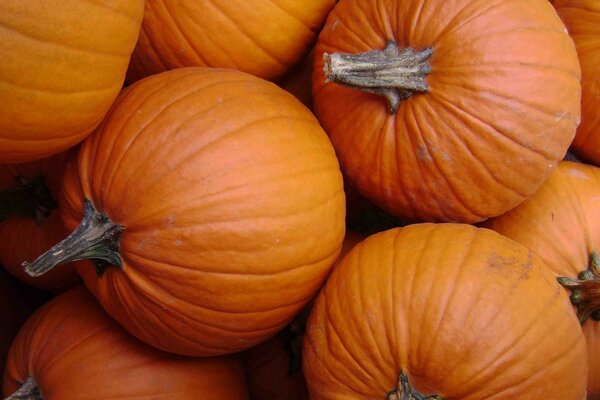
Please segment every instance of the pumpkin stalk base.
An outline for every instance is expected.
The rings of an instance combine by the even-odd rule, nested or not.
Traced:
[[[23,383],[18,390],[11,395],[4,399],[6,400],[44,400],[41,395],[40,390],[35,381],[33,377],[27,377]]]
[[[399,376],[398,381],[397,388],[391,391],[386,395],[385,399],[388,400],[443,400],[443,397],[436,395],[425,396],[415,391],[410,384],[408,377],[404,372],[401,372]]]
[[[577,315],[582,326],[590,317],[596,321],[600,321],[600,258],[596,252],[591,252],[588,269],[583,271],[579,274],[578,279],[573,279],[565,277],[561,277],[557,278],[558,282],[564,287],[570,289],[572,292],[570,299],[573,305],[575,305],[578,309]]]
[[[324,71],[327,82],[331,82],[383,96],[387,99],[390,114],[395,114],[401,101],[410,97],[416,92],[429,92],[429,87],[425,80],[426,76],[431,72],[431,67],[427,61],[433,53],[433,48],[427,48],[419,51],[409,48],[399,49],[394,41],[389,41],[385,49],[355,54],[336,53],[332,54],[325,53],[323,57],[325,62]]]
[[[83,204],[84,210],[84,215],[81,223],[69,236],[32,262],[24,262],[25,271],[31,276],[35,277],[43,275],[57,265],[84,259],[92,259],[96,265],[97,272],[100,276],[109,265],[121,267],[122,261],[119,252],[119,239],[124,227],[120,225],[112,223],[106,215],[97,211],[89,200],[85,199]]]
[[[54,201],[42,175],[38,175],[30,179],[25,178],[21,176],[17,176],[17,186],[0,192],[0,222],[12,215],[19,215],[35,219],[37,224],[41,225],[45,219],[50,215],[51,210],[58,207],[57,203]]]

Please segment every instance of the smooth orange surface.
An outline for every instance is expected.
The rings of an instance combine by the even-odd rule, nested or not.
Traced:
[[[559,15],[567,27],[569,33],[575,42],[582,70],[582,119],[572,146],[579,158],[600,166],[600,23],[600,2],[596,0],[561,0],[554,3]]]
[[[333,272],[316,300],[307,325],[303,351],[303,367],[312,400],[381,400],[396,386],[399,372],[406,373],[414,387],[423,395],[438,394],[446,399],[463,400],[537,399],[552,400],[581,400],[585,393],[587,377],[586,349],[584,337],[567,295],[542,261],[523,246],[492,231],[459,224],[417,224],[376,234],[357,245]]]
[[[313,73],[313,98],[316,115],[331,138],[345,173],[362,194],[396,216],[408,219],[426,221],[476,222],[506,212],[534,193],[563,157],[573,138],[580,119],[580,69],[574,44],[548,0],[449,0],[445,2],[385,0],[361,1],[341,0],[330,15],[317,43]],[[403,101],[395,115],[389,115],[385,98],[324,81],[323,53],[356,53],[383,49],[388,40],[394,40],[400,48],[410,47],[419,50],[432,46],[431,73],[426,77],[431,91]]]
[[[143,15],[143,0],[95,0],[91,1],[71,0],[58,1],[54,0],[2,0],[0,4],[0,52],[2,59],[0,68],[0,163],[14,163],[40,159],[67,149],[84,139],[99,123],[120,91],[132,51],[137,39]]]
[[[127,79],[132,81],[157,73],[181,67],[204,66],[238,69],[266,79],[278,79],[287,72],[308,52],[325,20],[328,13],[334,6],[336,0],[213,0],[199,1],[177,0],[147,0],[140,38],[133,55]]]
[[[13,215],[0,222],[0,265],[4,266],[10,273],[22,281],[39,288],[54,292],[59,292],[75,286],[81,282],[72,264],[59,266],[41,277],[34,278],[25,273],[22,263],[26,261],[32,261],[66,236],[68,232],[64,227],[58,209],[53,209],[40,225],[32,218],[19,215]],[[58,202],[60,195],[66,153],[61,153],[55,156],[34,162],[19,164],[0,164],[0,191],[16,187],[18,177],[30,179],[38,175],[44,176],[46,185],[50,191],[54,201]]]
[[[330,142],[315,118],[297,99],[274,84],[238,71],[202,68],[186,68],[155,75],[129,87],[120,97],[100,128],[82,144],[76,167],[68,169],[64,185],[64,220],[71,230],[80,223],[83,198],[87,198],[113,221],[126,227],[119,242],[124,269],[109,268],[101,279],[87,261],[78,269],[90,290],[98,297],[106,310],[137,337],[161,349],[188,355],[217,355],[243,350],[264,341],[284,327],[318,290],[339,253],[344,236],[345,202],[339,165]]]
[[[589,258],[592,251],[600,252],[600,168],[572,162],[563,162],[532,198],[506,214],[485,222],[486,226],[526,246],[540,257],[555,275],[577,279],[578,274],[588,268]],[[591,319],[582,326],[586,337],[589,357],[589,371],[588,394],[600,397],[600,323]]]
[[[156,400],[187,400],[199,398],[206,400],[244,400],[248,398],[243,369],[239,362],[231,358],[189,358],[165,353],[150,347],[135,339],[104,313],[92,295],[83,288],[77,288],[58,296],[40,309],[29,319],[19,333],[10,351],[4,382],[4,396],[12,394],[29,375],[37,382],[44,400],[104,400],[123,399]]]

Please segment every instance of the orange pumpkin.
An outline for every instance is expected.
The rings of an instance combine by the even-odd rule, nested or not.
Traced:
[[[312,400],[335,399],[423,399],[435,393],[443,399],[496,400],[521,399],[582,400],[585,394],[587,375],[585,340],[568,298],[546,266],[525,247],[492,231],[459,224],[419,224],[390,230],[374,235],[354,247],[333,272],[317,298],[307,324],[303,350],[303,367]]]
[[[139,339],[164,350],[187,355],[215,355],[241,351],[266,340],[287,325],[317,291],[338,255],[344,236],[344,197],[340,169],[331,144],[313,115],[295,97],[269,82],[235,70],[184,68],[153,76],[127,88],[98,130],[82,144],[76,164],[66,171],[63,186],[63,219],[71,230],[84,220],[71,236],[27,268],[35,276],[54,264],[78,258],[95,258],[97,270],[87,261],[76,268],[90,290],[97,296],[105,309]]]
[[[329,16],[317,43],[313,76],[313,99],[316,114],[334,144],[344,173],[363,195],[394,215],[413,220],[476,222],[504,213],[534,193],[563,157],[573,138],[580,118],[580,69],[573,43],[548,0],[450,0],[444,2],[442,12],[439,2],[422,0],[408,1],[393,0],[365,1],[341,0]]]
[[[24,324],[10,350],[4,382],[4,394],[11,399],[58,399],[81,400],[85,399],[104,400],[122,399],[181,400],[196,399],[199,395],[204,400],[243,400],[248,398],[243,369],[239,361],[228,358],[204,358],[194,359],[161,352],[136,340],[104,313],[93,297],[83,288],[77,288],[58,296],[40,309]]]
[[[600,2],[596,0],[558,0],[554,2],[558,13],[568,30],[575,43],[582,70],[582,119],[573,143],[572,148],[580,158],[600,166],[600,73],[598,69],[600,62],[600,48],[598,44],[600,40]]]
[[[575,279],[586,270],[595,253],[600,251],[600,168],[572,162],[562,162],[557,169],[535,195],[516,208],[502,216],[486,221],[484,225],[526,246],[540,257],[555,275]],[[585,322],[594,311],[600,308],[600,298],[594,299],[597,295],[589,288],[584,291],[579,315],[582,320],[584,333],[586,337],[589,359],[588,395],[600,396],[600,360],[597,356],[600,352],[600,323],[592,320]],[[600,277],[595,277],[593,287],[600,288]]]
[[[278,79],[291,69],[306,53],[314,40],[328,13],[335,4],[335,0],[225,0],[192,1],[184,0],[147,0],[140,37],[133,55],[127,78],[132,81],[154,74],[181,67],[201,66],[231,68],[241,70],[266,79]]]
[[[3,373],[9,348],[14,338],[17,334],[21,326],[29,316],[42,302],[46,300],[47,295],[43,292],[36,290],[21,283],[8,274],[4,269],[0,268],[0,375]]]
[[[301,347],[306,325],[306,320],[312,307],[312,300],[292,323],[270,340],[250,349],[242,355],[247,373],[247,380],[251,399],[262,400],[308,400],[308,393],[305,380],[301,368]],[[346,234],[340,254],[335,264],[334,269],[345,255],[356,245],[366,237],[362,235],[349,230]]]
[[[0,163],[12,163],[30,161],[43,158],[62,151],[76,144],[88,135],[100,122],[121,89],[129,60],[137,39],[143,15],[143,0],[97,1],[68,0],[64,1],[44,0],[23,1],[19,0],[3,0],[0,4],[0,53],[3,57],[0,75]]]
[[[63,226],[58,208],[57,198],[59,198],[66,153],[61,153],[53,157],[38,161],[20,164],[0,164],[0,262],[12,275],[29,284],[53,292],[59,292],[72,287],[81,282],[72,265],[65,265],[58,267],[42,277],[34,278],[25,272],[22,265],[24,261],[34,259],[43,253],[51,246],[64,238],[68,232]]]

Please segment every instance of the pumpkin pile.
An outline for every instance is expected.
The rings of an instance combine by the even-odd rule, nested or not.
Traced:
[[[600,400],[600,2],[596,0],[419,0],[211,0],[33,1],[0,0],[0,188],[0,362],[5,400],[162,399],[344,400],[489,399]]]

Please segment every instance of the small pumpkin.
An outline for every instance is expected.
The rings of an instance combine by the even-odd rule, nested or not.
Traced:
[[[600,63],[600,48],[598,44],[600,40],[600,2],[596,0],[558,0],[554,2],[558,13],[568,30],[575,43],[582,71],[582,113],[581,122],[572,145],[573,150],[577,153],[578,157],[596,165],[600,165],[600,74],[598,70]]]
[[[523,246],[492,231],[461,224],[416,224],[375,234],[353,248],[333,272],[317,298],[307,324],[303,350],[303,368],[312,400],[335,399],[470,399],[526,399],[581,400],[585,396],[587,372],[585,341],[578,322],[565,293],[542,261]]]
[[[600,300],[595,292],[600,286],[600,278],[598,274],[600,263],[596,255],[600,253],[600,168],[578,163],[564,161],[538,191],[535,195],[516,208],[503,215],[485,222],[484,226],[494,230],[524,245],[538,255],[555,275],[561,277],[564,283],[569,287],[579,277],[592,279],[584,289],[573,296],[573,301],[580,307],[579,313],[587,343],[589,359],[588,395],[600,397],[600,361],[596,355],[600,354],[600,324],[589,317],[600,310]]]
[[[86,261],[76,266],[87,287],[96,295],[107,312],[140,339],[160,349],[185,355],[204,356],[238,352],[264,341],[285,327],[319,289],[338,255],[344,236],[344,197],[341,172],[331,143],[313,115],[297,99],[274,84],[240,71],[202,68],[183,68],[155,75],[127,88],[97,131],[82,144],[76,160],[64,175],[61,213],[67,226],[75,232],[26,268],[36,276],[58,263],[85,258],[95,259],[95,266]]]
[[[313,43],[327,15],[335,4],[335,0],[252,0],[210,0],[201,2],[184,0],[146,0],[144,19],[138,42],[132,57],[127,79],[131,82],[150,75],[181,67],[217,67],[238,69],[266,79],[275,80],[280,78],[291,69],[306,53]]]
[[[201,358],[195,359],[164,353],[136,340],[105,314],[92,295],[83,288],[77,288],[60,295],[39,309],[24,325],[11,347],[4,380],[4,393],[10,399],[58,399],[81,400],[86,399],[105,400],[121,398],[163,400],[187,400],[197,398],[212,400],[230,399],[243,400],[248,398],[243,369],[239,361],[231,358]]]
[[[25,1],[17,0],[2,0],[0,4],[0,53],[3,57],[0,75],[0,163],[13,163],[31,161],[44,158],[67,149],[84,139],[100,122],[121,89],[130,57],[137,39],[143,15],[143,0],[97,1],[68,0],[64,1],[44,0]]]
[[[60,189],[67,153],[61,153],[53,157],[28,163],[16,164],[0,164],[0,263],[14,276],[26,283],[48,291],[59,292],[75,286],[81,281],[72,265],[62,265],[42,277],[34,278],[25,272],[22,265],[24,261],[34,259],[43,253],[51,246],[64,238],[68,232],[63,226],[58,207]]]
[[[340,0],[329,16],[316,46],[313,71],[313,100],[316,114],[334,144],[344,173],[363,195],[395,216],[415,221],[477,222],[504,213],[532,195],[554,169],[569,147],[580,119],[580,70],[575,46],[548,0],[451,0],[444,3],[442,13],[438,2],[421,0],[407,1],[396,0],[366,1]]]
[[[4,270],[0,266],[0,377],[4,370],[9,348],[14,338],[25,321],[48,297],[46,293],[27,286],[18,281]]]

